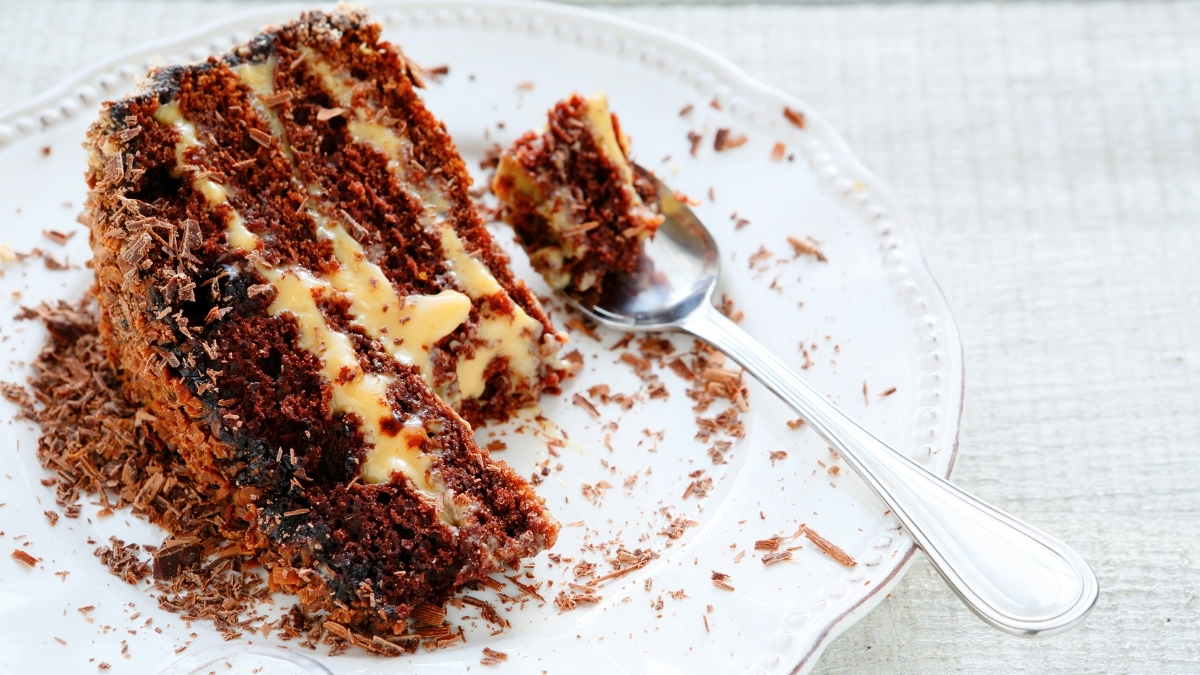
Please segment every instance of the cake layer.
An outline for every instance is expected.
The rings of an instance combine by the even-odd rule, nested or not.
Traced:
[[[501,217],[514,228],[533,265],[553,287],[587,304],[594,304],[603,293],[606,279],[635,272],[642,242],[653,235],[663,218],[657,212],[654,187],[634,171],[628,158],[630,140],[621,131],[618,118],[609,112],[606,96],[602,93],[586,97],[576,94],[556,104],[549,112],[545,133],[527,132],[502,153],[492,187],[501,204]]]
[[[359,10],[306,14],[299,21],[266,32],[221,59],[154,71],[138,95],[107,106],[89,134],[89,202],[102,336],[124,374],[127,388],[154,414],[156,431],[178,447],[191,469],[231,502],[225,529],[272,570],[272,582],[352,623],[394,628],[420,602],[444,600],[454,589],[553,544],[558,527],[527,483],[475,445],[468,422],[503,417],[557,386],[561,374],[553,355],[562,341],[527,288],[511,276],[506,259],[482,227],[468,196],[469,177],[442,125],[428,113],[413,89],[414,68]]]

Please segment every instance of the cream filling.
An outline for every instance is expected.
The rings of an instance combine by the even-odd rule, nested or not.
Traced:
[[[275,138],[279,141],[287,159],[291,165],[295,167],[294,156],[286,137],[284,126],[275,111],[261,101],[272,95],[274,88],[274,73],[277,62],[276,56],[271,56],[262,63],[243,63],[233,68],[236,75],[253,91],[257,98],[252,98],[252,104],[256,112],[262,116],[268,123]]]
[[[260,265],[259,270],[279,291],[268,310],[272,317],[290,313],[300,326],[300,348],[318,356],[322,363],[322,375],[331,382],[332,395],[331,408],[336,412],[356,413],[365,421],[361,428],[365,440],[373,445],[361,469],[363,480],[369,483],[390,482],[393,472],[400,472],[414,482],[420,490],[435,498],[438,491],[429,479],[430,457],[422,451],[427,436],[419,420],[397,420],[387,397],[387,390],[396,381],[393,377],[363,372],[350,337],[329,327],[317,304],[317,299],[331,290],[330,284],[295,266],[284,270],[264,269]]]
[[[346,74],[337,72],[309,49],[302,56],[306,67],[321,80],[324,87],[351,115],[347,127],[353,140],[370,146],[388,158],[387,168],[397,179],[402,188],[424,208],[419,221],[426,231],[437,234],[446,260],[457,283],[473,301],[505,292],[486,265],[471,255],[448,219],[450,205],[433,185],[417,186],[407,179],[405,168],[411,152],[411,141],[376,119],[373,111],[352,105],[357,82]],[[479,326],[473,337],[480,341],[473,358],[460,360],[456,368],[457,390],[446,391],[444,396],[452,402],[482,396],[486,386],[484,374],[495,359],[506,358],[509,372],[527,380],[536,378],[539,362],[539,352],[544,326],[515,303],[508,303],[513,312],[500,314],[485,306],[481,308]]]
[[[188,166],[185,154],[188,149],[200,146],[195,127],[192,123],[184,118],[177,102],[173,102],[159,107],[154,116],[156,121],[162,124],[173,127],[182,136],[175,148],[175,168],[169,173],[176,178],[181,177]],[[258,240],[246,227],[243,219],[236,211],[232,211],[226,222],[227,238],[231,246],[243,250],[254,250],[257,246]],[[202,175],[193,179],[192,187],[203,195],[209,204],[218,205],[228,203],[229,191],[226,187]]]
[[[361,245],[351,237],[341,223],[332,222],[308,206],[306,211],[317,224],[317,236],[331,240],[339,269],[325,277],[331,287],[349,299],[352,322],[382,344],[387,352],[403,364],[417,366],[428,384],[434,385],[431,351],[434,345],[468,319],[472,302],[464,295],[450,289],[433,296],[412,295],[401,297],[378,265],[369,262]],[[271,57],[263,63],[238,65],[234,71],[261,99],[273,94],[275,58]],[[255,101],[256,108],[269,122],[275,135],[284,145],[290,162],[292,158],[282,124],[276,114],[259,101]],[[314,186],[306,187],[317,198],[321,192]]]
[[[484,393],[485,383],[484,374],[495,358],[506,357],[508,370],[527,378],[534,378],[539,362],[535,349],[528,346],[538,344],[544,330],[542,323],[531,317],[516,304],[509,302],[512,313],[498,315],[484,311],[476,335],[483,345],[478,345],[473,358],[460,360],[457,365],[459,393],[463,398],[476,398]],[[467,252],[461,240],[447,222],[440,226],[442,251],[455,278],[473,299],[477,300],[502,293],[503,289],[483,263]]]
[[[632,222],[636,224],[650,224],[639,227],[637,238],[643,240],[651,236],[664,218],[647,206],[633,186],[633,169],[627,158],[630,142],[623,132],[619,137],[613,124],[606,97],[603,91],[586,97],[585,117],[584,122],[594,141],[608,160],[617,170],[621,177],[623,191],[628,195],[630,204],[628,213]]]
[[[632,183],[633,177],[632,169],[628,162],[624,149],[630,144],[627,139],[618,139],[604,91],[585,97],[584,123],[592,137],[594,142],[609,162],[619,172],[622,183]]]
[[[319,222],[318,235],[332,240],[334,253],[339,265],[338,269],[325,277],[327,281],[350,300],[349,312],[355,324],[363,328],[370,336],[383,344],[385,350],[400,362],[418,366],[427,383],[433,382],[432,348],[435,343],[451,333],[468,319],[472,305],[467,295],[448,289],[431,296],[412,295],[401,297],[379,267],[367,259],[360,244],[351,237],[339,223]]]
[[[445,488],[430,476],[430,456],[422,450],[428,437],[419,419],[397,420],[386,394],[396,378],[363,372],[349,336],[329,327],[316,302],[324,294],[339,292],[349,296],[356,321],[382,335],[391,335],[387,346],[403,354],[408,363],[428,362],[428,346],[461,325],[470,309],[470,301],[456,291],[432,296],[400,299],[379,268],[365,260],[361,248],[339,224],[323,224],[320,234],[332,238],[339,269],[324,279],[297,265],[276,270],[260,260],[254,263],[254,269],[276,287],[278,293],[267,311],[273,316],[291,314],[300,326],[300,347],[320,359],[323,376],[330,382],[332,393],[331,410],[336,413],[353,413],[361,418],[364,440],[371,446],[361,470],[364,482],[375,483],[389,482],[397,471],[410,480],[430,501],[437,503],[442,521],[457,525],[462,518],[453,499],[444,499]],[[181,137],[175,148],[175,176],[183,175],[188,149],[200,146],[194,125],[183,117],[176,101],[160,107],[155,116],[156,122],[176,128]],[[249,252],[258,249],[259,239],[246,228],[243,217],[231,207],[225,223],[227,243],[238,251]],[[212,206],[229,205],[229,189],[203,176],[193,179],[192,185]]]

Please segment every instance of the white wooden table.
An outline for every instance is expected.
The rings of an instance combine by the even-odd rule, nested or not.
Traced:
[[[931,266],[956,312],[966,351],[967,404],[956,480],[968,489],[1074,544],[1095,567],[1103,587],[1100,603],[1086,626],[1064,635],[1034,641],[1009,637],[986,627],[962,606],[923,560],[916,564],[886,602],[829,648],[819,673],[1198,673],[1200,663],[1200,1],[958,2],[915,4],[608,6],[600,8],[686,35],[729,57],[757,78],[809,101],[840,129],[865,164],[891,185],[916,218]],[[162,37],[247,6],[230,1],[0,1],[0,110],[18,103],[90,62],[147,38]]]

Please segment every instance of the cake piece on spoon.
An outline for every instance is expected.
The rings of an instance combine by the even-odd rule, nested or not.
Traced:
[[[617,116],[609,111],[605,94],[586,96],[574,94],[550,109],[544,133],[527,132],[501,154],[492,187],[501,204],[501,217],[514,229],[534,268],[544,276],[551,287],[589,306],[603,296],[606,283],[637,270],[642,243],[653,235],[663,218],[658,212],[655,187],[635,171],[629,159],[629,139],[622,131]]]

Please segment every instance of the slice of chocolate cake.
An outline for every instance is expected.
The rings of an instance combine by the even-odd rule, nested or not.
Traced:
[[[545,133],[527,132],[502,154],[491,188],[501,202],[501,217],[513,227],[534,268],[543,274],[550,286],[590,306],[603,295],[606,280],[615,275],[631,274],[636,270],[642,242],[653,235],[663,218],[658,214],[654,186],[634,170],[629,160],[629,139],[622,133],[617,115],[609,113],[606,96],[602,93],[586,97],[575,94],[550,109]]]
[[[423,602],[441,603],[457,589],[553,545],[559,526],[526,482],[475,444],[469,423],[501,418],[556,388],[562,372],[553,356],[563,339],[485,231],[468,196],[470,179],[443,125],[427,111],[414,89],[420,73],[360,10],[306,13],[298,21],[268,30],[220,59],[154,70],[134,97],[106,105],[88,135],[91,237],[103,339],[130,395],[146,407],[156,432],[179,450],[192,473],[229,504],[221,529],[269,569],[273,587],[297,593],[307,609],[329,611],[332,620],[378,631],[402,630],[408,612]]]

